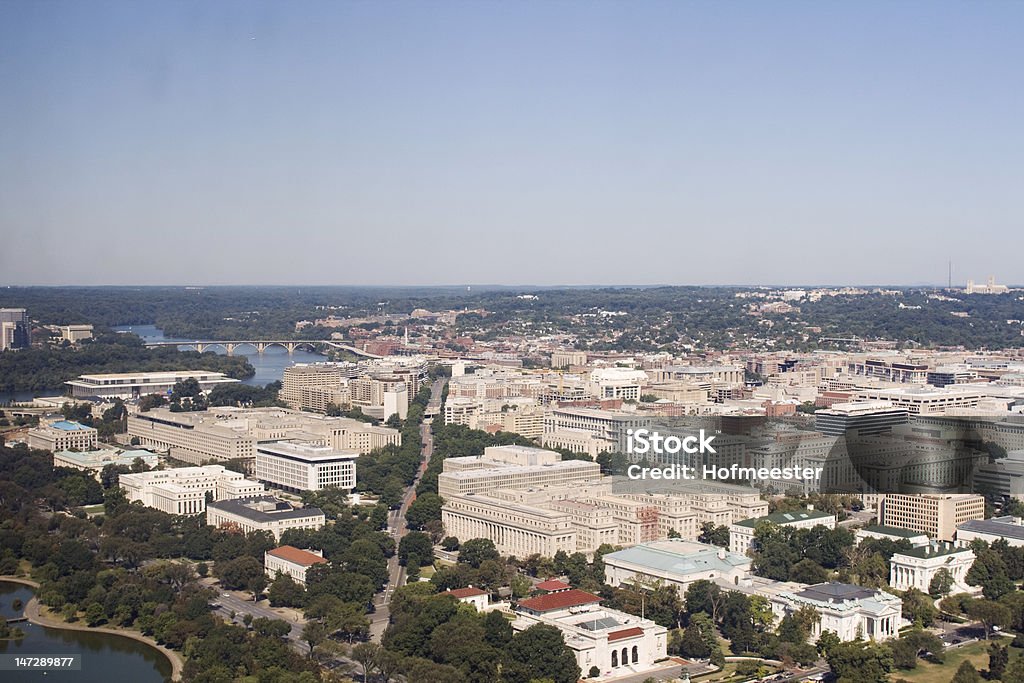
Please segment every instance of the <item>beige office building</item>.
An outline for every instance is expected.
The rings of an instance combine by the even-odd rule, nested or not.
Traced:
[[[957,526],[969,521],[984,519],[984,496],[973,494],[888,494],[883,498],[880,523],[885,526],[901,528],[924,532],[932,539],[947,541],[954,541]]]
[[[438,476],[438,493],[447,500],[455,496],[477,493],[498,489],[519,489],[549,486],[563,486],[581,484],[598,480],[600,476],[600,467],[596,462],[582,461],[559,461],[541,465],[509,465],[502,463],[489,463],[485,461],[483,468],[460,471],[445,471]]]
[[[174,413],[164,408],[158,408],[142,413],[130,414],[127,421],[129,436],[138,438],[141,446],[166,452],[175,459],[198,465],[213,462],[242,459],[251,461],[255,456],[256,438],[245,429],[228,427],[225,420],[210,412],[186,412]]]
[[[96,448],[98,441],[98,433],[96,429],[81,424],[77,422],[65,420],[59,420],[46,424],[42,424],[28,431],[27,436],[27,443],[30,448],[46,450],[53,452],[72,450],[83,451],[89,451]]]

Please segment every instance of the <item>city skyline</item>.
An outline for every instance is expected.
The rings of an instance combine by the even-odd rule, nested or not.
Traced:
[[[794,2],[741,8],[692,3],[512,5],[308,3],[298,13],[271,3],[110,4],[8,3],[0,7],[0,73],[10,105],[0,112],[0,283],[18,285],[508,285],[512,286],[707,285],[946,285],[950,258],[956,287],[994,275],[999,283],[1021,283],[1013,247],[1024,244],[1019,232],[1023,103],[1021,5],[903,4],[814,5]]]

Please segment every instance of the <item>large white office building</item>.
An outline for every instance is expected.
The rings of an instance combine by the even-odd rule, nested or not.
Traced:
[[[356,482],[356,460],[360,455],[354,451],[340,451],[327,446],[293,442],[260,443],[256,449],[255,478],[276,487],[297,491],[317,491],[328,488],[354,489]]]
[[[175,371],[128,373],[87,374],[66,382],[73,397],[90,397],[131,399],[151,394],[167,394],[177,382],[189,379],[197,380],[202,391],[208,391],[220,385],[238,383],[239,380],[228,377],[223,373],[201,370],[194,371]]]
[[[248,480],[240,473],[229,470],[218,464],[199,467],[188,467],[119,475],[119,485],[130,502],[138,501],[147,506],[172,514],[198,514],[206,511],[207,495],[216,501],[256,495],[264,492],[264,486],[259,482]]]
[[[296,507],[290,503],[270,496],[256,496],[254,497],[217,501],[209,504],[206,509],[207,524],[220,528],[232,529],[248,533],[255,531],[267,531],[274,535],[275,540],[279,541],[283,533],[291,529],[303,529],[316,530],[322,528],[327,521],[322,509],[310,507]]]
[[[596,462],[575,460],[563,461],[557,452],[534,448],[517,446],[487,447],[483,456],[471,456],[448,458],[444,461],[444,471],[438,477],[438,493],[447,500],[455,496],[483,492],[498,489],[520,489],[550,486],[570,486],[600,480],[600,467]]]

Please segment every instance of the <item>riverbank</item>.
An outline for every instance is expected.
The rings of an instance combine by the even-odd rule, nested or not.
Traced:
[[[180,653],[160,645],[154,640],[143,635],[137,631],[127,629],[107,627],[90,627],[83,624],[69,623],[51,614],[49,610],[39,602],[38,597],[34,595],[25,606],[24,613],[29,622],[42,626],[57,629],[102,633],[125,637],[144,644],[157,650],[163,654],[172,665],[171,681],[181,681],[184,666],[184,660]],[[5,576],[0,576],[0,581],[20,584],[29,586],[36,590],[40,587],[38,582],[23,577]]]

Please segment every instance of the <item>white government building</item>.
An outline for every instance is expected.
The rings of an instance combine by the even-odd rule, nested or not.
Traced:
[[[895,553],[891,558],[890,587],[903,591],[914,588],[928,594],[931,581],[941,569],[947,570],[953,579],[953,592],[972,592],[966,583],[966,575],[975,560],[975,556],[972,550],[966,547],[957,547],[953,543],[939,542],[932,542],[927,545]]]
[[[207,493],[216,501],[255,495],[264,492],[264,484],[246,479],[243,474],[229,470],[217,464],[200,467],[188,467],[119,475],[119,485],[130,502],[138,501],[147,506],[172,514],[199,514],[206,510]]]
[[[360,455],[355,451],[343,451],[320,445],[282,441],[259,444],[256,449],[255,477],[276,487],[297,491],[318,491],[331,486],[351,491],[356,485],[356,460]]]
[[[77,379],[64,382],[69,386],[71,397],[86,398],[90,397],[131,399],[151,394],[167,394],[177,382],[194,378],[199,384],[201,391],[209,391],[219,385],[238,383],[239,380],[228,377],[223,373],[201,370],[194,371],[179,371],[93,374],[81,375]]]
[[[515,631],[522,631],[538,624],[550,625],[559,629],[568,648],[572,651],[583,674],[587,675],[592,667],[597,667],[603,676],[624,676],[630,674],[642,674],[656,667],[654,663],[667,657],[667,629],[648,619],[600,606],[601,597],[580,590],[570,589],[519,601],[515,609],[516,618],[512,625]]]
[[[209,504],[206,509],[207,524],[220,528],[234,529],[247,533],[255,531],[268,531],[279,541],[283,533],[291,529],[303,529],[316,530],[322,528],[327,520],[322,510],[313,507],[303,508],[295,507],[290,503],[268,495],[218,501]]]

